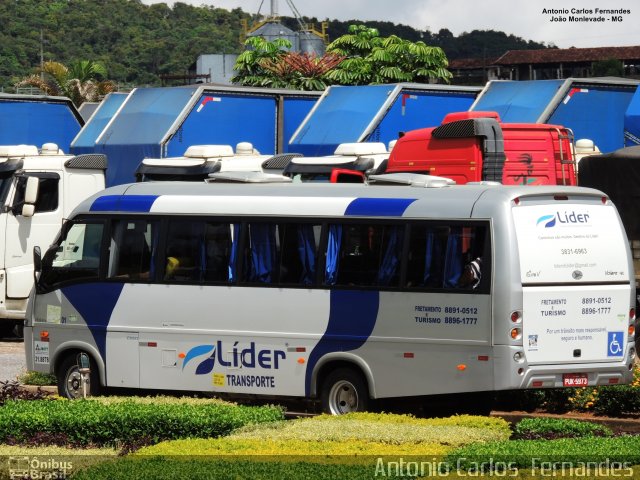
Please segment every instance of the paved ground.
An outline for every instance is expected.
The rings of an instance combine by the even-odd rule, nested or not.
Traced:
[[[0,381],[15,380],[18,375],[20,375],[26,371],[26,362],[25,357],[24,344],[22,340],[14,339],[6,339],[4,338],[0,340]]]

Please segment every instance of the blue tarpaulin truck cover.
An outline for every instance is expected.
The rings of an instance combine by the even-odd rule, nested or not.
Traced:
[[[608,77],[580,79],[520,81],[490,81],[469,110],[478,111],[494,111],[499,114],[502,122],[509,123],[521,123],[528,122],[561,125],[572,130],[576,139],[588,138],[594,141],[601,151],[606,152],[615,150],[623,146],[624,115],[640,81]]]
[[[136,168],[144,158],[160,158],[182,156],[189,146],[200,144],[221,144],[234,146],[240,142],[250,142],[260,153],[269,154],[287,152],[284,139],[288,132],[292,132],[320,96],[320,92],[306,92],[285,90],[201,85],[169,88],[142,88],[133,90],[96,140],[94,152],[107,154],[109,161],[106,183],[110,186],[133,181]]]
[[[114,93],[107,94],[92,114],[71,144],[70,152],[77,155],[95,152],[95,144],[99,136],[124,102],[127,97],[128,93]]]
[[[0,145],[7,145],[25,144],[38,146],[50,142],[57,144],[63,151],[68,152],[72,141],[84,124],[83,119],[69,98],[64,97],[0,94]]]
[[[624,127],[625,146],[636,146],[640,145],[640,88],[638,88],[635,93],[629,105],[625,114]]]
[[[300,153],[306,156],[319,156],[333,154],[338,144],[358,142],[382,142],[386,144],[392,140],[397,139],[400,132],[439,125],[447,113],[468,110],[480,91],[480,87],[462,87],[422,84],[398,83],[400,84],[358,86],[332,86],[327,89],[289,141],[289,151]]]

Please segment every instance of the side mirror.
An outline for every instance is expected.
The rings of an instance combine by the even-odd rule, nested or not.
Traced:
[[[33,251],[33,258],[34,270],[36,273],[40,273],[42,269],[42,261],[41,248],[38,246],[34,246]]]
[[[21,215],[25,217],[30,217],[34,215],[35,211],[35,204],[37,200],[39,188],[39,178],[32,176],[27,177],[24,199],[24,203],[21,210]]]
[[[34,284],[37,290],[38,281],[40,274],[42,270],[42,261],[41,250],[39,246],[34,246],[33,251],[34,278]]]
[[[27,204],[35,204],[37,200],[38,196],[39,186],[39,178],[30,175],[27,179],[25,191],[24,202]]]

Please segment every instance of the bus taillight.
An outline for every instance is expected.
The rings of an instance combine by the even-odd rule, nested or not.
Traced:
[[[514,340],[520,339],[521,337],[521,332],[520,328],[512,328],[510,334],[511,338]]]
[[[633,307],[631,307],[629,313],[629,318],[630,320],[634,320],[636,316],[635,308]]]
[[[510,317],[512,322],[514,323],[518,323],[520,321],[521,317],[521,313],[519,311],[516,311],[512,312]]]

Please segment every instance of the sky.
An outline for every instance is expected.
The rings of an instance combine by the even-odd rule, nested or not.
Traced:
[[[376,20],[408,25],[419,30],[429,30],[434,33],[444,28],[449,29],[456,36],[466,31],[493,29],[534,41],[555,45],[561,48],[619,46],[640,45],[640,2],[634,0],[394,0],[294,0],[295,7],[302,16],[315,17],[321,20]],[[228,9],[240,8],[248,13],[269,14],[272,0],[181,0],[182,2],[198,6],[204,5]],[[594,9],[606,9],[625,10],[629,12],[621,15],[621,21],[613,21],[610,17],[619,15],[603,14],[604,22],[571,22],[569,16],[586,17],[592,20],[602,17]],[[281,16],[294,16],[288,2],[292,0],[273,0]],[[567,9],[569,13],[556,15],[544,13],[544,9],[549,10]],[[591,13],[572,15],[571,8],[591,10]],[[145,4],[162,3],[172,5],[174,1],[142,0]],[[566,21],[551,21],[555,16]]]

